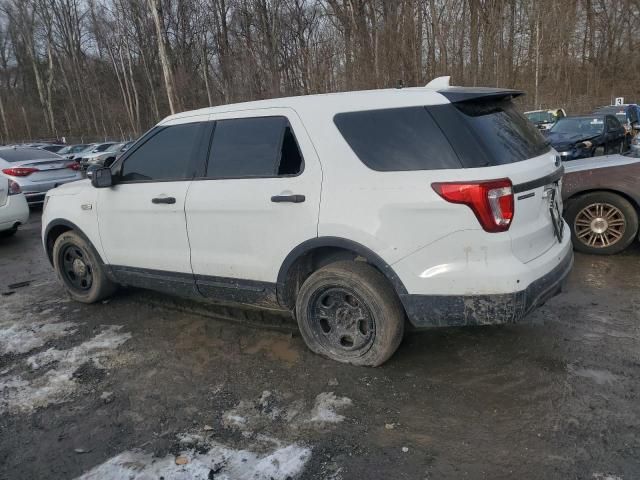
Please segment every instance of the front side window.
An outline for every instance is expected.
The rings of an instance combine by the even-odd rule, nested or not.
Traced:
[[[207,166],[206,177],[213,178],[275,177],[300,174],[302,167],[302,157],[291,127],[286,118],[279,117],[263,117],[220,120],[216,122]]]
[[[121,171],[122,181],[146,181],[175,180],[186,179],[192,176],[189,172],[194,153],[198,148],[204,123],[189,123],[163,127],[125,159]]]

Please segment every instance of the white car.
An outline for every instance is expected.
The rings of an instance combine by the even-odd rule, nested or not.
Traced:
[[[19,225],[26,223],[29,216],[29,208],[25,197],[22,193],[18,183],[0,174],[0,237],[13,235],[17,232]]]
[[[92,303],[111,295],[118,285],[132,285],[187,296],[254,305],[293,312],[309,349],[333,359],[358,365],[379,366],[395,352],[402,338],[406,319],[416,327],[514,323],[558,291],[573,262],[569,229],[561,218],[560,182],[563,170],[558,156],[510,101],[521,93],[513,90],[450,87],[443,77],[423,87],[284,98],[210,108],[169,116],[147,133],[110,168],[96,169],[91,179],[56,188],[48,194],[42,222],[43,245],[63,284],[75,300]]]

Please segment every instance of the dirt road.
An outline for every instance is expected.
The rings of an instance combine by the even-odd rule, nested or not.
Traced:
[[[0,240],[0,479],[130,478],[272,479],[574,479],[640,479],[640,249],[607,259],[578,255],[566,294],[555,298],[520,325],[439,330],[409,334],[392,360],[377,370],[340,365],[309,353],[289,319],[254,311],[193,304],[142,291],[124,291],[107,303],[89,306],[72,303],[63,292],[41,251],[38,215],[13,239]],[[18,282],[30,282],[27,286],[8,288]]]

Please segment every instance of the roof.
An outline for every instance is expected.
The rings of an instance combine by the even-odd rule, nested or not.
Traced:
[[[290,108],[300,113],[306,111],[310,113],[336,113],[340,112],[389,108],[420,105],[435,105],[481,98],[499,98],[507,96],[512,97],[524,94],[515,90],[477,87],[452,87],[444,88],[422,87],[395,88],[344,92],[285,97],[223,105],[178,113],[165,118],[161,123],[197,115],[216,114],[249,110],[256,110],[274,108]]]

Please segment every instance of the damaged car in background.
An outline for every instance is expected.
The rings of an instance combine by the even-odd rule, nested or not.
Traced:
[[[564,216],[571,230],[574,249],[585,253],[606,255],[619,253],[628,247],[638,236],[638,220],[640,212],[640,160],[620,155],[611,155],[606,157],[581,159],[566,164],[562,192],[565,207]]]
[[[622,153],[627,150],[625,129],[614,115],[587,115],[585,116],[572,116],[561,119],[545,134],[550,143],[559,154],[563,161],[606,155],[616,153]]]
[[[558,120],[567,116],[565,110],[561,108],[555,108],[557,109],[537,110],[524,112],[525,117],[536,126],[539,130],[549,130]]]

